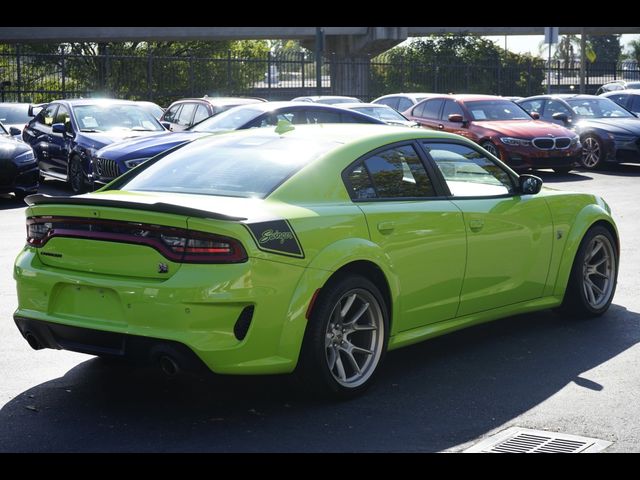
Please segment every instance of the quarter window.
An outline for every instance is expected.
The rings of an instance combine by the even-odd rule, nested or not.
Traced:
[[[443,176],[453,197],[485,197],[511,194],[515,192],[515,187],[511,177],[502,167],[476,150],[467,146],[453,143],[434,143],[424,142],[423,146],[434,160]]]
[[[348,171],[347,177],[352,198],[362,200],[375,198],[382,199],[415,198],[420,197],[435,197],[435,191],[424,167],[414,148],[410,144],[391,148],[377,153],[358,163]]]
[[[179,110],[183,105],[184,104],[178,104],[171,107],[165,112],[163,120],[167,122],[174,123],[175,123],[175,119]]]

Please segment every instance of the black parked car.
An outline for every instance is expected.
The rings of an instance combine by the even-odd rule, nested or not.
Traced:
[[[601,94],[600,96],[610,99],[633,113],[636,115],[640,115],[640,89],[626,89],[624,90],[613,91]]]
[[[581,162],[585,168],[592,169],[600,167],[606,162],[640,162],[640,119],[632,113],[609,99],[602,96],[567,94],[543,95],[525,98],[516,102],[530,113],[537,112],[541,119],[563,125],[573,129],[579,134],[583,148]]]
[[[293,124],[340,123],[361,123],[384,124],[383,121],[361,113],[327,105],[308,102],[262,102],[237,106],[209,118],[181,132],[169,132],[149,138],[134,139],[108,146],[98,151],[93,159],[96,173],[94,178],[97,183],[107,183],[128,170],[154,156],[179,145],[211,134],[251,128],[276,126],[280,120],[285,120]]]
[[[18,139],[14,138],[0,122],[0,193],[14,193],[16,197],[21,198],[32,193],[36,193],[38,186],[38,169],[35,157],[31,147]]]
[[[158,120],[133,101],[102,99],[56,100],[45,106],[25,127],[22,139],[31,146],[37,159],[41,175],[67,181],[75,193],[80,193],[89,189],[93,182],[93,173],[90,158],[96,150],[114,142],[136,137],[167,132]]]

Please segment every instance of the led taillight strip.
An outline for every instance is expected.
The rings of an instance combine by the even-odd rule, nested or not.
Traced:
[[[27,243],[36,248],[43,247],[51,239],[56,237],[77,238],[148,246],[156,250],[169,260],[180,263],[239,263],[247,260],[246,251],[240,242],[231,238],[199,231],[192,231],[175,227],[121,221],[74,217],[58,217],[43,216],[27,218]],[[162,241],[161,235],[180,238],[187,246],[190,239],[194,239],[228,244],[230,248],[205,248],[177,246],[173,248]],[[29,225],[50,223],[53,225],[42,238],[35,238],[30,235]],[[138,232],[142,231],[149,232],[150,236],[135,235],[134,231]],[[108,232],[109,228],[121,230],[130,230],[130,232]],[[93,225],[101,230],[91,230]],[[85,228],[73,228],[74,224]],[[56,223],[62,227],[56,228]]]

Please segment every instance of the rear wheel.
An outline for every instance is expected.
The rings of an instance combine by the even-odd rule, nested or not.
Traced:
[[[336,280],[323,288],[315,304],[306,331],[297,372],[299,379],[314,392],[336,398],[350,398],[364,391],[372,382],[383,360],[388,340],[388,314],[383,298],[378,288],[366,278],[360,275],[347,275]]]
[[[605,227],[597,225],[589,230],[585,235],[581,243],[575,258],[561,310],[575,316],[599,316],[606,312],[610,305],[616,290],[618,266],[618,254],[615,240],[610,232]]]

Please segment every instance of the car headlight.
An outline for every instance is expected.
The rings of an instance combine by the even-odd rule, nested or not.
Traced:
[[[27,151],[20,154],[15,157],[15,161],[20,164],[23,164],[35,162],[36,159],[32,150]]]
[[[579,142],[579,136],[576,136],[572,138],[571,139],[570,145],[572,146],[575,145]]]
[[[511,137],[500,137],[500,139],[504,144],[512,146],[528,146],[532,145],[530,140]]]
[[[92,148],[93,147],[88,147],[84,149],[84,151],[85,155],[89,158],[91,158],[95,156],[98,149]]]
[[[136,159],[125,160],[124,162],[125,166],[129,169],[133,168],[138,165],[148,160],[150,158],[138,158]]]

